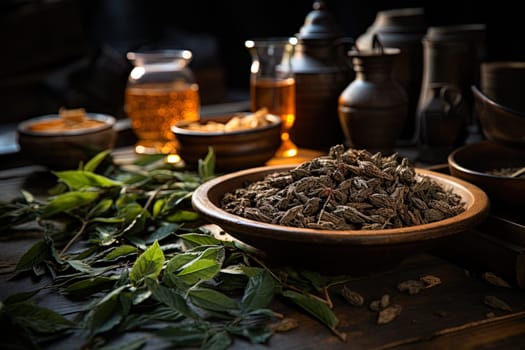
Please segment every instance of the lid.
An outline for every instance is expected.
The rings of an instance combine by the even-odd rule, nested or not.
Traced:
[[[369,49],[360,49],[356,46],[346,54],[351,57],[354,58],[382,57],[395,56],[400,55],[401,51],[399,48],[388,47],[384,47],[379,38],[379,34],[374,34],[372,38],[372,47]]]
[[[306,16],[304,24],[296,35],[297,38],[303,41],[333,39],[342,37],[344,34],[339,27],[332,13],[328,11],[324,1],[315,1],[313,4],[313,10]]]
[[[450,41],[477,40],[483,40],[485,35],[486,28],[486,24],[480,24],[476,23],[474,24],[464,24],[456,25],[444,26],[428,27],[426,35],[424,39],[432,41]]]
[[[373,23],[373,27],[377,27],[381,29],[382,32],[423,32],[426,28],[424,13],[424,8],[400,8],[398,9],[393,9],[380,11],[377,13],[375,22]]]

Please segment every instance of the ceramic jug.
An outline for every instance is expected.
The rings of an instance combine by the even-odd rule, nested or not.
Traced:
[[[383,48],[376,35],[374,39],[374,48],[367,50],[353,50],[349,52],[356,75],[355,80],[350,83],[341,94],[338,101],[338,116],[345,135],[347,147],[366,149],[371,152],[381,152],[388,155],[395,151],[396,142],[402,130],[407,114],[407,96],[403,88],[392,78],[392,71],[394,60],[401,51],[397,48]]]
[[[466,121],[465,143],[469,143],[479,141],[481,135],[476,120],[473,116],[473,109],[474,99],[470,87],[474,85],[479,86],[481,62],[485,60],[486,53],[485,36],[486,26],[482,24],[463,24],[460,25],[429,27],[423,41],[423,72],[421,92],[418,103],[417,114],[425,106],[432,97],[432,89],[428,87],[433,83],[446,83],[456,86],[461,92],[463,102],[458,111]]]
[[[326,151],[333,145],[343,143],[344,137],[338,118],[337,110],[338,96],[354,77],[349,60],[346,54],[351,39],[344,37],[335,20],[334,16],[327,9],[324,1],[316,1],[313,6],[313,10],[307,16],[303,25],[295,36],[298,40],[292,60],[292,66],[296,83],[296,117],[295,122],[290,131],[290,137],[298,147]]]
[[[445,83],[430,83],[428,93],[431,97],[418,114],[418,144],[419,160],[426,163],[446,163],[448,154],[460,145],[465,127],[465,121],[460,112],[459,108],[462,101],[462,95],[460,90],[453,85]]]
[[[356,45],[361,49],[371,49],[373,44],[373,38],[376,34],[385,47],[399,48],[402,52],[395,58],[392,70],[392,76],[403,88],[407,94],[408,102],[408,109],[407,118],[403,127],[398,143],[405,144],[413,142],[415,130],[416,118],[416,111],[421,88],[423,67],[423,52],[422,41],[427,29],[423,8],[402,8],[379,11],[376,15],[375,19],[371,26],[361,35],[356,39]]]

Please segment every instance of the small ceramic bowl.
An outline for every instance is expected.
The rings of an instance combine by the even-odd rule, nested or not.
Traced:
[[[172,127],[172,131],[175,135],[179,144],[178,153],[189,168],[196,168],[199,159],[204,159],[208,153],[209,147],[213,147],[216,159],[216,170],[220,172],[227,172],[250,168],[263,165],[274,156],[281,143],[280,133],[281,129],[281,120],[278,116],[269,114],[266,119],[271,123],[265,126],[235,131],[213,131],[191,130],[186,127],[192,122],[181,122]],[[204,124],[211,121],[221,123],[227,123],[234,115],[225,115],[207,118],[200,122]]]
[[[482,93],[477,87],[472,86],[472,90],[475,102],[475,110],[479,119],[482,131],[487,139],[503,144],[511,147],[525,149],[525,112],[521,112],[514,110],[495,102]]]
[[[460,178],[476,185],[485,190],[491,200],[503,204],[517,204],[521,205],[525,204],[525,177],[518,177],[514,178],[495,173],[494,170],[507,169],[516,169],[525,167],[525,150],[518,149],[507,147],[492,141],[484,141],[478,143],[466,145],[459,148],[450,154],[448,158],[448,164],[451,175]]]
[[[86,119],[89,123],[84,126],[81,125],[73,128],[64,127],[48,127],[60,120],[60,116],[56,114],[45,115],[26,120],[19,124],[17,130],[17,138],[22,156],[36,164],[43,165],[52,170],[59,169],[73,169],[78,168],[79,163],[87,160],[103,150],[112,149],[116,141],[115,118],[108,115],[93,113],[85,113]]]

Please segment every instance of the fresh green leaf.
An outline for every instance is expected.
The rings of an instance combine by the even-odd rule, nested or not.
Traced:
[[[53,241],[49,237],[45,236],[44,238],[38,241],[31,246],[22,256],[19,260],[16,267],[16,271],[25,271],[33,269],[36,266],[42,263],[47,259],[53,256]]]
[[[229,327],[228,330],[230,333],[238,335],[248,339],[252,342],[250,343],[259,344],[266,343],[271,336],[273,335],[273,331],[269,328],[265,327],[259,327],[249,328],[240,326],[238,327]]]
[[[89,212],[87,217],[89,218],[93,218],[97,216],[101,215],[107,212],[111,208],[113,204],[113,200],[106,198],[107,199],[103,199],[94,206]]]
[[[175,310],[183,315],[188,318],[195,319],[199,317],[188,305],[185,299],[178,293],[174,289],[165,287],[150,279],[146,279],[146,284],[148,288],[152,293],[155,299],[164,304]]]
[[[224,331],[222,331],[212,335],[212,336],[206,339],[204,343],[200,348],[200,350],[221,350],[226,349],[232,344],[232,340],[228,333]]]
[[[94,308],[90,310],[86,316],[86,321],[90,330],[91,334],[99,334],[110,330],[119,324],[123,319],[125,315],[124,310],[120,302],[120,295],[127,286],[122,286],[113,290],[98,301]]]
[[[274,298],[275,286],[274,279],[268,271],[264,270],[262,272],[249,278],[248,283],[245,289],[241,304],[244,309],[250,310],[263,308],[267,307]]]
[[[73,191],[80,190],[86,188],[93,188],[91,187],[103,188],[117,186],[121,186],[122,183],[92,172],[91,171],[73,170],[67,170],[63,171],[58,171],[52,172]]]
[[[101,163],[109,156],[110,156],[110,150],[106,150],[102,151],[97,154],[86,163],[83,168],[84,171],[93,172],[94,172]]]
[[[74,323],[68,320],[59,314],[47,308],[36,305],[30,302],[22,302],[5,305],[5,311],[11,320],[13,322],[20,325],[25,328],[28,328],[39,333],[53,333],[63,331],[73,327]]]
[[[230,312],[234,310],[238,310],[239,306],[237,302],[224,294],[218,291],[211,289],[198,287],[200,288],[194,288],[189,290],[188,295],[192,302],[194,304],[204,309],[213,311],[226,312]]]
[[[109,253],[105,255],[103,259],[107,261],[113,261],[126,256],[133,254],[137,254],[137,248],[133,246],[129,245],[122,245],[116,247],[109,252]]]
[[[153,154],[149,155],[142,155],[136,159],[133,163],[133,164],[141,166],[147,166],[164,160],[166,156],[162,154]]]
[[[43,218],[48,218],[54,215],[59,214],[65,212],[69,212],[80,207],[85,206],[94,202],[98,198],[99,194],[98,192],[87,192],[71,191],[57,196],[53,198],[51,202],[46,206],[42,215]]]
[[[339,321],[327,304],[316,298],[295,291],[289,290],[285,290],[282,294],[316,318],[328,327],[333,330],[338,325]]]
[[[166,217],[165,220],[169,222],[177,222],[194,221],[198,219],[199,217],[198,213],[192,211],[184,210],[177,210],[176,212]]]
[[[73,294],[79,296],[89,296],[90,294],[94,294],[101,291],[109,289],[116,284],[116,279],[114,278],[102,276],[97,276],[75,282],[68,285],[64,290],[66,293]]]
[[[197,324],[190,324],[186,325],[179,325],[171,327],[166,327],[154,333],[158,336],[171,343],[175,346],[200,346],[206,338],[206,334],[207,330],[204,326]]]
[[[200,259],[192,261],[190,264],[185,265],[184,269],[177,273],[176,275],[186,283],[191,285],[197,283],[198,281],[211,279],[217,275],[220,270],[220,266],[215,260],[205,259]]]
[[[210,146],[208,149],[208,152],[204,160],[200,159],[198,161],[198,173],[201,179],[206,180],[213,177],[215,174],[215,153],[213,147]]]
[[[156,279],[160,273],[162,269],[165,259],[164,255],[157,241],[155,241],[149,248],[138,257],[130,272],[130,278],[131,282],[135,284],[147,277],[149,278]]]
[[[169,223],[171,224],[162,225],[155,230],[145,241],[145,243],[149,244],[155,241],[160,241],[176,232],[181,226],[180,224],[173,223]]]
[[[206,234],[188,233],[186,234],[181,234],[178,236],[186,242],[191,244],[191,246],[210,245],[218,245],[223,243],[223,242],[217,239],[212,236]]]
[[[153,203],[152,216],[155,219],[162,213],[167,201],[165,199],[161,198],[161,199],[156,200],[154,204]]]

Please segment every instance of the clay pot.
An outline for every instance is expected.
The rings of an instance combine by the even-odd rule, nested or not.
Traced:
[[[373,50],[353,50],[349,52],[357,76],[340,95],[338,103],[339,107],[338,112],[340,121],[348,147],[367,149],[372,152],[380,152],[387,154],[394,152],[396,142],[402,130],[407,114],[407,96],[404,90],[392,77],[392,71],[394,60],[401,52],[396,48],[384,48],[378,44]]]
[[[402,8],[379,11],[372,25],[361,35],[356,39],[356,45],[361,49],[371,49],[373,44],[373,36],[377,35],[382,44],[386,47],[400,48],[401,52],[395,59],[392,70],[392,76],[403,88],[407,94],[408,102],[408,114],[400,136],[400,143],[409,143],[414,139],[415,128],[416,110],[421,89],[423,66],[423,53],[422,40],[426,32],[427,27],[425,21],[423,8]]]

